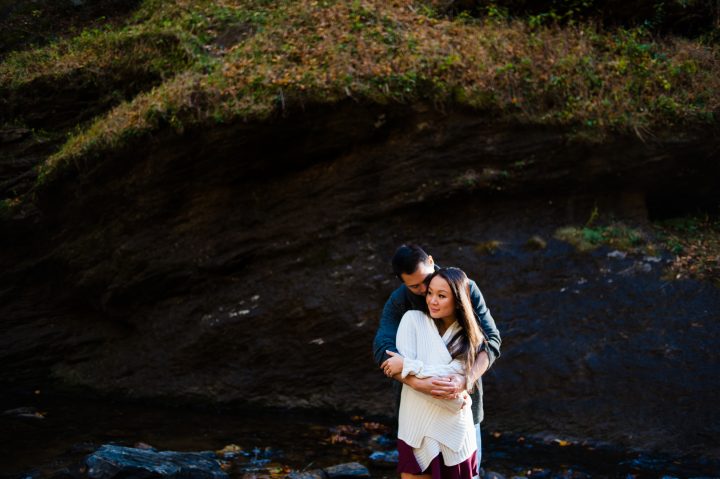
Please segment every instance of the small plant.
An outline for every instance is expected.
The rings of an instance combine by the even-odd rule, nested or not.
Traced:
[[[711,281],[720,287],[720,220],[706,215],[678,218],[657,222],[654,227],[660,240],[675,257],[669,271],[671,277],[676,279],[691,278]]]
[[[479,243],[474,246],[474,251],[479,254],[484,255],[491,255],[498,251],[498,250],[502,244],[499,240],[490,240],[483,242]]]

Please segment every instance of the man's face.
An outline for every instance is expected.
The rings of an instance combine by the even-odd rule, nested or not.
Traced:
[[[425,295],[427,288],[425,284],[425,279],[434,272],[434,264],[432,258],[430,257],[427,262],[420,263],[414,273],[410,274],[401,273],[401,278],[406,287],[414,294],[421,296]]]

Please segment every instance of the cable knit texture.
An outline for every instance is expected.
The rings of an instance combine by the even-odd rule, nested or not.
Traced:
[[[449,466],[456,465],[470,457],[477,449],[473,419],[470,404],[460,409],[457,402],[435,399],[403,384],[399,415],[398,438],[413,447],[414,454],[422,471],[429,466],[433,458],[442,452],[443,462]],[[402,376],[413,374],[420,378],[453,374],[464,374],[463,365],[458,361],[453,361],[447,348],[447,343],[460,329],[459,323],[454,323],[441,337],[433,320],[421,311],[412,310],[405,313],[398,328],[396,343],[398,351],[404,358]]]

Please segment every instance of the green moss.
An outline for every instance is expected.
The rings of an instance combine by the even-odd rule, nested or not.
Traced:
[[[648,241],[645,234],[639,229],[629,227],[621,223],[610,223],[612,224],[592,227],[588,226],[581,227],[571,226],[563,227],[556,230],[554,234],[555,238],[572,244],[578,251],[587,252],[603,245],[619,250],[629,252],[639,252],[651,254],[655,252],[655,246]]]
[[[474,251],[481,255],[491,255],[498,251],[502,245],[501,241],[493,240],[483,242],[479,243],[474,246]]]

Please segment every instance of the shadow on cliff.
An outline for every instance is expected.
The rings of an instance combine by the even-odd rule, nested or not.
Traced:
[[[720,389],[717,377],[720,291],[706,283],[667,280],[662,273],[667,256],[614,258],[606,248],[582,254],[552,236],[559,226],[584,223],[595,207],[605,215],[647,227],[648,208],[662,212],[664,202],[673,203],[667,191],[713,198],[718,138],[707,132],[675,134],[646,141],[633,137],[616,137],[597,145],[549,128],[491,124],[471,112],[454,111],[441,114],[427,107],[369,107],[350,102],[260,124],[243,123],[142,139],[92,165],[69,166],[57,180],[35,189],[36,200],[14,218],[4,218],[0,281],[2,344],[0,382],[18,385],[54,381],[130,397],[326,409],[392,415],[393,401],[389,385],[373,364],[370,347],[382,305],[397,283],[389,271],[389,257],[399,243],[410,240],[424,244],[440,264],[460,266],[479,283],[503,336],[503,354],[485,380],[487,422],[496,429],[560,434],[664,451],[718,452],[718,418],[712,394]],[[527,240],[536,235],[546,240],[545,248],[528,249]],[[489,251],[479,246],[491,241],[499,246]]]

